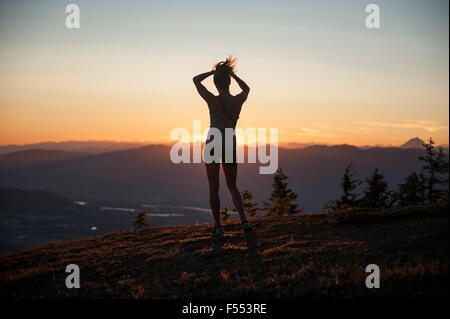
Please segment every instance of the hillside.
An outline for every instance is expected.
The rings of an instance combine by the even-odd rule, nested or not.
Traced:
[[[74,206],[75,206],[72,201],[62,196],[53,193],[41,191],[30,191],[10,188],[0,187],[0,212],[8,211],[16,213],[24,212],[26,213],[32,211],[36,212],[49,211],[56,211]]]
[[[243,233],[235,221],[225,224],[226,236],[222,239],[210,240],[210,225],[200,225],[151,229],[138,232],[118,232],[95,238],[53,243],[40,247],[0,256],[0,297],[53,298],[78,297],[96,298],[100,297],[129,298],[234,298],[239,297],[312,298],[335,297],[340,298],[363,297],[448,297],[449,251],[449,232],[448,205],[435,205],[426,207],[393,208],[388,210],[347,214],[325,214],[285,217],[260,217],[252,220],[255,226],[255,232]],[[367,289],[364,284],[366,276],[365,267],[373,262],[381,268],[381,289]],[[65,268],[70,262],[80,266],[81,288],[69,290],[65,286]]]
[[[89,155],[86,153],[74,152],[70,152],[58,150],[30,149],[32,150],[25,150],[9,153],[5,155],[0,155],[0,169],[12,169],[23,168],[38,165],[79,158]]]
[[[78,204],[68,198],[52,192],[34,191],[0,187],[0,254],[26,248],[40,246],[55,240],[63,241],[97,236],[116,231],[132,229],[133,218],[140,210],[156,211],[156,213],[147,213],[148,220],[157,227],[191,225],[197,222],[210,222],[213,218],[208,210],[199,210],[195,207],[164,207],[174,213],[164,213],[159,211],[159,207],[137,207],[125,212],[120,210],[120,207],[114,207],[114,202],[91,201]]]

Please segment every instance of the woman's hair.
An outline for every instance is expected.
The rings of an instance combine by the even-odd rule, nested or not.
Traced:
[[[217,88],[226,89],[229,87],[231,81],[230,78],[231,74],[234,72],[237,59],[238,58],[232,58],[230,55],[225,61],[217,62],[214,66],[215,71],[214,76],[214,82]]]

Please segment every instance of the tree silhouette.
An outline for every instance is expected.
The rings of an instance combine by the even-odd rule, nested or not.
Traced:
[[[424,182],[423,175],[422,173],[422,178],[414,172],[405,179],[405,183],[399,185],[399,190],[396,196],[400,206],[413,205],[423,204],[424,200],[424,191],[425,187]]]
[[[147,212],[146,211],[142,211],[139,213],[134,218],[133,225],[135,231],[146,228],[152,227],[153,225],[146,220],[146,216]]]
[[[357,173],[354,166],[354,161],[345,168],[344,175],[341,180],[342,195],[341,195],[340,199],[334,200],[329,201],[323,204],[323,210],[330,212],[334,211],[335,212],[340,211],[351,210],[354,208],[358,208],[360,204],[360,199],[358,199],[358,194],[356,191],[357,187],[363,183],[354,177]]]
[[[292,200],[288,197],[283,197],[281,198],[275,198],[272,202],[268,208],[267,206],[268,215],[275,215],[280,216],[292,214],[291,211],[291,204]]]
[[[446,181],[448,182],[448,175],[446,179],[443,175],[448,174],[448,163],[446,160],[442,147],[439,147],[437,152],[434,146],[435,143],[431,137],[430,138],[427,143],[422,144],[425,148],[425,156],[420,156],[419,159],[425,163],[423,169],[426,181],[426,194],[428,203],[432,203],[436,201],[442,191],[434,185],[442,185]]]
[[[243,201],[244,210],[247,216],[251,217],[256,216],[258,209],[259,211],[258,203],[254,202],[254,197],[252,193],[248,190],[244,190],[241,194]],[[233,209],[233,211],[238,211],[235,209]]]
[[[219,211],[221,217],[223,221],[227,221],[231,216],[231,215],[230,211],[228,207],[225,207]]]
[[[426,200],[426,178],[422,169],[421,173],[419,175],[419,195],[421,202],[422,205],[425,204]]]
[[[358,195],[356,192],[356,188],[363,182],[354,178],[356,172],[354,167],[354,163],[352,161],[345,169],[344,175],[341,181],[342,193],[340,200],[337,201],[337,204],[342,207],[342,206],[347,207],[353,207],[357,206],[358,202]]]
[[[390,201],[391,192],[388,191],[387,187],[388,187],[387,183],[384,179],[384,175],[378,172],[378,168],[376,168],[370,178],[365,179],[368,186],[365,191],[364,196],[362,200],[363,204],[368,208],[383,208],[388,206],[391,204]]]
[[[275,214],[279,215],[290,214],[295,214],[297,211],[297,205],[293,203],[298,196],[288,187],[287,177],[280,168],[276,171],[272,185],[273,189],[270,199],[271,203],[266,209],[269,214]]]

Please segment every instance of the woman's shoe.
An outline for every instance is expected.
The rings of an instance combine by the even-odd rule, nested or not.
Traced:
[[[246,221],[242,223],[242,227],[244,231],[247,231],[252,230],[253,226],[247,221]]]
[[[215,227],[213,230],[213,231],[212,235],[215,236],[222,236],[224,234],[224,230],[222,226],[218,226],[220,227]]]

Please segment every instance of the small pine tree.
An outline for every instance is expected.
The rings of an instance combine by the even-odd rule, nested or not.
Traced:
[[[448,205],[449,199],[449,181],[447,180],[442,183],[441,193],[437,199],[437,203],[447,203]]]
[[[449,177],[448,172],[449,174],[449,163],[447,159],[446,161],[447,154],[446,156],[443,149],[440,145],[438,148],[438,152],[437,157],[438,167],[437,171],[439,175],[438,183],[440,184],[439,186],[438,193],[436,196],[436,202],[448,202],[448,198],[449,196],[448,191]]]
[[[342,195],[341,195],[340,199],[328,201],[322,207],[323,211],[328,212],[337,212],[348,211],[359,207],[360,203],[360,199],[358,199],[358,194],[356,191],[357,187],[363,182],[353,177],[357,174],[354,167],[354,161],[345,168],[344,175],[341,180]]]
[[[424,174],[423,170],[422,170],[418,177],[419,179],[419,186],[418,193],[420,204],[422,204],[422,205],[426,203],[426,178]]]
[[[148,228],[153,226],[153,224],[149,223],[146,218],[146,216],[147,212],[144,210],[139,213],[134,217],[133,226],[135,231],[142,229]]]
[[[328,201],[322,205],[322,210],[325,212],[334,212],[339,210],[339,206],[336,200],[331,200],[329,201]]]
[[[282,216],[291,214],[291,205],[292,200],[288,197],[283,197],[281,198],[275,198],[272,202],[272,204],[268,207],[267,208],[267,214],[270,215]]]
[[[295,214],[297,211],[297,205],[293,203],[298,196],[288,187],[287,177],[280,168],[276,171],[272,185],[273,189],[270,199],[271,203],[266,209],[269,215],[274,213],[278,215],[291,214]],[[286,212],[286,204],[289,208]]]
[[[231,216],[231,214],[228,207],[225,207],[219,211],[221,218],[223,221],[227,221]]]
[[[423,170],[425,174],[426,180],[426,197],[427,203],[432,203],[436,201],[440,195],[441,191],[440,189],[435,187],[437,185],[441,186],[443,182],[448,181],[448,176],[445,177],[446,173],[448,173],[448,162],[441,146],[436,152],[434,145],[435,143],[431,136],[427,143],[422,144],[425,148],[425,155],[418,158],[425,163]]]
[[[354,178],[356,173],[353,162],[347,166],[345,170],[344,175],[341,181],[342,193],[340,200],[337,201],[337,205],[343,207],[348,207],[352,208],[357,206],[358,202],[356,190],[358,186],[362,183],[360,180]]]
[[[257,212],[259,208],[257,203],[253,201],[254,197],[252,193],[248,190],[244,190],[241,194],[243,201],[244,210],[247,216],[252,217],[256,216]]]
[[[422,193],[421,195],[424,185],[421,185],[421,180],[419,176],[414,172],[405,179],[405,183],[399,185],[399,190],[396,196],[400,206],[413,205],[417,205],[423,203]]]
[[[370,178],[365,179],[368,186],[365,192],[364,196],[362,200],[363,204],[368,208],[382,208],[386,207],[390,205],[389,201],[390,201],[391,192],[387,190],[388,185],[384,178],[383,174],[379,173],[378,168],[376,168]]]

